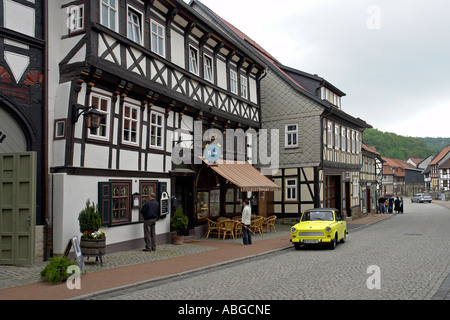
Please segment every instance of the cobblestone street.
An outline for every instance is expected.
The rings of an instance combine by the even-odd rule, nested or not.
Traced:
[[[350,233],[347,243],[340,245],[333,251],[322,249],[287,250],[257,259],[165,282],[160,282],[98,298],[105,299],[130,299],[134,300],[161,299],[175,300],[179,299],[214,300],[242,299],[247,300],[271,299],[282,300],[319,299],[354,299],[427,300],[432,299],[450,272],[450,259],[448,229],[450,221],[450,210],[436,204],[413,204],[407,203],[404,214],[395,216],[372,226]],[[372,266],[379,267],[381,288],[370,290],[367,285],[369,278],[374,274],[367,269]]]

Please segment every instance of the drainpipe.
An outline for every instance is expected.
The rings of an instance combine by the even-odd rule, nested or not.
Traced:
[[[52,225],[50,220],[49,207],[49,187],[48,183],[49,173],[49,146],[48,148],[49,140],[49,136],[48,131],[49,127],[48,122],[48,85],[49,81],[48,62],[48,48],[49,50],[48,41],[49,40],[48,33],[48,19],[49,15],[48,12],[49,8],[48,1],[44,0],[43,2],[44,20],[44,76],[44,95],[43,99],[44,103],[43,118],[44,122],[43,143],[44,154],[43,157],[43,171],[44,193],[44,260],[47,261],[52,253]]]

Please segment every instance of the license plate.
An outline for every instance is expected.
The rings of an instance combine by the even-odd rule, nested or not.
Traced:
[[[315,244],[319,243],[319,240],[315,239],[305,239],[304,238],[303,243],[308,244]]]

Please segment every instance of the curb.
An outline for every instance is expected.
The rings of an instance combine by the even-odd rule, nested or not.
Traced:
[[[112,294],[119,291],[133,289],[131,288],[136,288],[154,283],[161,282],[172,279],[206,271],[217,268],[245,261],[250,260],[256,259],[263,256],[279,252],[289,249],[294,247],[290,245],[285,247],[253,255],[231,260],[215,264],[210,265],[195,269],[174,274],[157,278],[155,278],[135,283],[100,291],[68,299],[66,300],[88,300],[105,295]]]

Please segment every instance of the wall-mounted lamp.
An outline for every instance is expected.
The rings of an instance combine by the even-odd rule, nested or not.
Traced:
[[[106,115],[97,110],[94,106],[88,107],[82,106],[84,105],[74,104],[72,107],[72,123],[76,123],[81,115],[84,115],[84,119],[86,123],[86,126],[90,129],[91,134],[95,134],[97,129],[100,127],[100,123],[103,118]]]

